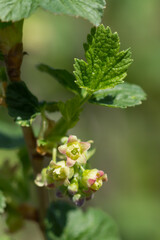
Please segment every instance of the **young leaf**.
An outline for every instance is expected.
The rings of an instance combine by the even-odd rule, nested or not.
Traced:
[[[4,212],[4,210],[6,206],[6,200],[1,190],[0,193],[0,214],[3,214]]]
[[[65,103],[61,102],[60,101],[58,105],[59,107],[59,111],[61,112],[62,116],[62,118],[56,123],[54,128],[52,130],[47,137],[47,140],[50,141],[56,142],[58,141],[67,133],[68,129],[73,128],[79,119],[79,115],[81,111],[80,101],[81,100],[77,97],[70,99]]]
[[[75,82],[75,78],[74,75],[65,70],[57,69],[55,69],[51,67],[44,64],[40,64],[36,67],[42,72],[45,72],[52,76],[53,77],[61,84],[67,89],[71,91],[76,94],[79,93],[80,93],[80,89]]]
[[[22,82],[14,82],[9,85],[6,92],[6,101],[8,108],[9,115],[19,121],[24,121],[22,120],[29,121],[34,116],[40,112],[38,100],[29,90],[24,82],[20,81]]]
[[[124,84],[120,84],[111,89],[100,90],[94,93],[92,97],[89,101],[89,102],[105,106],[110,107],[125,108],[130,107],[141,104],[143,99],[144,100],[146,99],[146,95],[142,88],[136,85],[127,83],[122,83]]]
[[[30,16],[38,7],[42,7],[43,9],[48,10],[53,13],[60,14],[65,14],[73,16],[80,16],[87,19],[93,23],[93,24],[98,25],[101,21],[101,19],[105,5],[105,0],[72,0],[58,1],[60,0],[5,0],[0,0],[0,19],[3,21],[17,21]]]
[[[73,99],[69,99],[66,103],[60,102],[59,103],[59,109],[63,117],[66,121],[67,122],[72,125],[74,126],[74,124],[79,118],[79,114],[81,110],[80,105],[80,99],[78,98],[71,98]]]
[[[117,33],[112,33],[109,27],[106,28],[102,25],[96,28],[92,28],[91,33],[88,37],[88,40],[86,44],[84,44],[85,54],[87,62],[83,61],[84,60],[75,59],[75,63],[74,65],[75,71],[74,73],[77,79],[76,83],[78,84],[80,88],[84,88],[91,92],[97,91],[101,89],[111,88],[120,83],[122,83],[127,74],[127,70],[129,66],[132,62],[130,49],[123,51],[119,52],[120,46],[120,41]]]
[[[74,239],[81,240],[90,240],[88,239],[97,240],[97,239],[104,240],[117,240],[121,239],[119,238],[117,228],[114,222],[107,214],[100,210],[91,208],[86,212],[84,212],[80,209],[68,209],[64,211],[64,216],[63,213],[64,208],[60,208],[56,209],[56,206],[52,205],[52,210],[47,218],[46,224],[47,234],[47,239],[50,240],[76,240]],[[59,226],[55,225],[55,221],[57,222]],[[57,232],[57,226],[59,230],[61,231]]]

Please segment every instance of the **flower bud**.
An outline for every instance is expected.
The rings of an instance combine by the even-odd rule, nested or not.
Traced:
[[[68,192],[72,195],[76,194],[77,193],[79,188],[78,183],[79,182],[75,179],[74,178],[71,182],[71,183],[68,187]]]
[[[50,188],[54,188],[55,186],[53,182],[54,182],[53,178],[47,174],[47,168],[43,168],[45,169],[42,169],[41,173],[37,175],[36,179],[35,180],[35,184],[40,187],[46,186],[46,187]]]
[[[67,143],[58,147],[59,152],[65,155],[66,155],[67,159],[67,166],[70,167],[72,167],[77,161],[79,164],[83,164],[86,163],[86,159],[84,154],[90,147],[90,143],[88,142],[80,142],[77,138],[77,137],[72,135],[70,136],[69,137]]]
[[[85,200],[81,195],[82,194],[75,194],[72,199],[76,206],[80,206],[79,207],[83,205]]]
[[[83,173],[82,178],[82,182],[83,186],[90,189],[94,191],[96,191],[102,186],[103,182],[103,181],[107,181],[107,175],[102,171],[100,171],[96,169],[91,169],[93,170],[85,170]]]

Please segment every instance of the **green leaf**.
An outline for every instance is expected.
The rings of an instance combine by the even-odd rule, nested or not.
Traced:
[[[15,137],[1,133],[0,134],[0,148],[8,149],[15,148],[22,146],[24,146],[25,142],[24,144],[24,139],[20,137]]]
[[[76,208],[67,203],[63,201],[58,201],[53,203],[52,203],[49,208],[47,212],[47,216],[45,221],[47,237],[49,239],[53,239],[54,235],[57,236],[61,236],[63,232],[65,225],[66,227],[67,221],[67,216],[68,212]]]
[[[58,105],[59,107],[59,111],[61,112],[62,116],[58,122],[57,122],[52,130],[46,138],[46,140],[56,142],[60,140],[63,136],[65,136],[68,130],[69,129],[74,127],[78,121],[79,119],[79,115],[82,109],[81,106],[80,98],[76,97],[71,99],[70,99],[65,103],[61,102],[60,101]]]
[[[125,108],[130,107],[141,104],[143,99],[144,100],[146,99],[146,95],[142,88],[136,85],[127,83],[123,83],[118,85],[112,89],[98,90],[100,91],[95,92],[89,102],[97,104],[104,106],[121,108]]]
[[[122,83],[127,74],[127,70],[129,66],[132,62],[130,49],[123,51],[119,52],[120,48],[120,41],[117,33],[112,33],[109,27],[105,28],[102,24],[97,28],[92,28],[91,33],[88,37],[86,45],[84,43],[85,54],[87,62],[83,60],[75,59],[75,63],[74,65],[75,71],[74,73],[77,79],[76,83],[78,84],[80,88],[86,88],[89,92],[93,92],[97,91],[101,89],[111,88],[120,83]]]
[[[6,206],[6,199],[3,194],[1,190],[0,193],[0,214],[3,214],[4,212],[4,210]]]
[[[40,7],[53,13],[60,14],[65,14],[73,16],[80,16],[87,19],[93,23],[93,24],[98,25],[101,21],[101,19],[105,5],[105,0],[60,0],[62,1],[56,0],[0,0],[0,19],[3,21],[17,21],[28,17],[39,7]]]
[[[76,94],[79,93],[80,93],[80,89],[75,82],[75,78],[74,75],[65,70],[57,69],[55,69],[44,64],[40,64],[37,67],[41,72],[45,72],[52,76],[53,77],[61,84],[67,89],[71,91]]]
[[[7,89],[6,94],[6,101],[8,108],[9,115],[22,123],[23,123],[23,120],[27,122],[28,121],[36,116],[40,111],[38,100],[29,90],[24,82],[20,81],[22,82],[15,82],[10,84]]]
[[[50,112],[55,112],[59,111],[58,102],[49,102],[43,101],[39,103],[40,108],[43,110]]]
[[[43,0],[40,5],[45,9],[57,14],[65,14],[73,16],[80,16],[87,19],[94,24],[97,25],[101,22],[101,18],[103,14],[103,10],[105,6],[105,0],[61,0],[62,1],[56,0]]]
[[[0,19],[3,21],[18,21],[20,20],[28,17],[37,9],[39,0],[0,0]]]
[[[66,121],[66,123],[67,121],[69,125],[70,123],[72,128],[79,119],[79,113],[81,112],[80,103],[80,99],[75,97],[76,98],[70,99],[65,103],[63,102],[59,102],[59,109],[63,117]]]
[[[112,219],[103,211],[96,209],[90,208],[88,211],[84,212],[80,209],[72,209],[68,211],[67,212],[67,217],[65,212],[63,217],[63,209],[58,208],[57,213],[59,214],[55,214],[56,208],[54,209],[53,207],[53,211],[51,215],[50,213],[50,222],[48,219],[48,226],[50,226],[47,230],[47,234],[48,240],[90,240],[88,239],[97,240],[97,239],[104,240],[118,240],[120,239],[118,235],[117,227]],[[62,227],[60,231],[60,236],[55,233],[56,229],[55,220],[57,220],[54,215],[58,216],[58,220],[57,222],[61,225],[62,223]],[[64,215],[65,217],[65,222],[64,219]]]

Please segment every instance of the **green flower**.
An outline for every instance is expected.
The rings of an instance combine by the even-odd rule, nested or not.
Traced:
[[[67,159],[67,166],[70,167],[71,167],[77,162],[81,164],[87,163],[86,162],[86,158],[84,153],[90,148],[90,143],[88,142],[80,142],[77,138],[77,137],[72,135],[70,136],[69,137],[67,143],[58,147],[59,152],[65,155],[66,155]]]
[[[78,192],[79,186],[77,179],[74,178],[71,182],[71,183],[68,187],[68,192],[72,195],[76,194]]]
[[[91,170],[86,170],[83,172],[82,179],[82,185],[86,188],[91,189],[93,191],[97,191],[102,185],[104,181],[107,181],[107,176],[104,172],[97,169],[93,169]]]
[[[37,186],[41,187],[45,186],[49,188],[54,188],[55,186],[53,178],[47,174],[47,168],[45,168],[40,172],[42,173],[37,174],[37,176],[35,180],[36,181],[34,181]]]
[[[65,186],[68,186],[70,184],[69,179],[71,179],[73,177],[74,173],[74,169],[71,167],[70,169],[67,165],[66,167],[66,161],[60,161],[56,163],[53,161],[51,161],[47,170],[47,175],[51,177],[55,181],[62,181]]]

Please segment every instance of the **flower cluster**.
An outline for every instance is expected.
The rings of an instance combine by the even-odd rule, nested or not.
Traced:
[[[49,188],[55,188],[58,197],[62,197],[66,195],[70,197],[77,206],[81,206],[86,200],[90,200],[93,196],[96,191],[101,187],[104,181],[107,181],[107,175],[102,171],[95,169],[87,169],[88,151],[91,145],[91,141],[86,142],[82,142],[78,140],[76,136],[71,135],[69,138],[65,138],[64,144],[59,146],[58,150],[60,153],[60,157],[63,158],[64,156],[64,160],[56,162],[55,154],[48,167],[43,169],[41,173],[36,177],[35,183],[39,186],[45,186]]]

